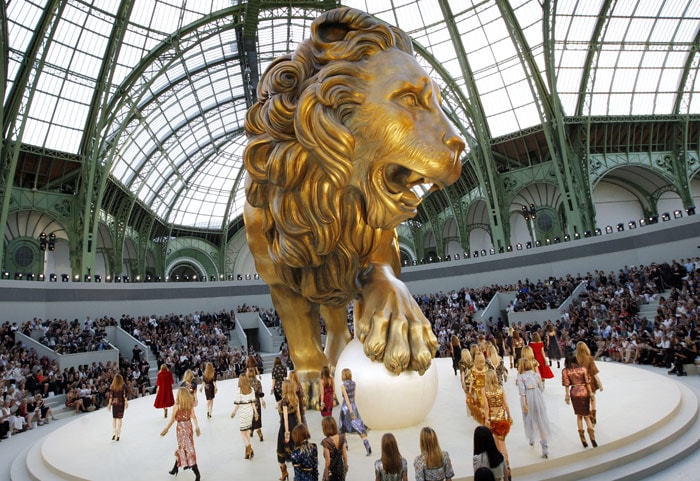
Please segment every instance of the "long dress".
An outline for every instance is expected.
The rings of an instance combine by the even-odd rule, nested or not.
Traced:
[[[569,392],[573,408],[576,415],[585,417],[590,415],[590,399],[588,387],[590,386],[590,380],[586,369],[580,366],[574,367],[562,370],[562,385],[567,388],[571,387]]]
[[[305,441],[302,445],[297,447],[292,451],[290,456],[294,471],[294,481],[318,481],[319,477],[318,464],[318,450],[316,444]]]
[[[191,420],[192,410],[179,410],[176,413],[175,418],[177,422],[176,433],[178,444],[175,454],[177,465],[182,468],[192,466],[197,464],[196,454],[194,444],[193,430]]]
[[[382,481],[399,481],[403,480],[403,476],[407,473],[407,461],[402,456],[401,461],[402,467],[400,473],[388,473],[384,471],[383,465],[381,459],[377,460],[375,463],[375,478],[378,477]]]
[[[527,415],[523,412],[524,427],[526,436],[530,443],[533,444],[535,432],[539,433],[540,440],[548,440],[550,430],[545,401],[542,395],[544,388],[544,384],[540,376],[537,372],[530,370],[519,374],[516,379],[516,384],[522,400],[523,395],[528,409]]]
[[[109,395],[111,400],[112,412],[112,417],[115,419],[122,419],[124,414],[125,409],[125,405],[127,397],[127,393],[126,386],[124,386],[118,390],[110,390]]]
[[[488,414],[489,428],[495,437],[504,440],[510,430],[511,423],[505,407],[503,386],[499,386],[492,390],[485,390],[484,395],[485,403],[488,407]]]
[[[171,372],[168,370],[162,370],[158,372],[156,384],[157,390],[156,398],[153,406],[158,409],[164,408],[168,408],[174,405],[174,399],[172,385],[173,387],[174,381]]]
[[[559,361],[562,357],[561,351],[556,333],[552,332],[551,334],[546,334],[547,344],[547,356],[550,360],[554,360]]]
[[[349,379],[342,382],[344,386],[353,411],[353,416],[350,415],[350,410],[346,402],[344,396],[340,412],[339,427],[339,431],[342,433],[357,433],[362,434],[366,433],[366,427],[363,422],[355,402],[355,394],[356,384],[353,380]]]
[[[486,365],[481,371],[476,366],[472,366],[469,373],[469,387],[470,391],[467,395],[467,404],[472,417],[480,424],[484,422],[484,415],[482,406],[484,402],[482,391],[485,384],[485,374],[487,371]]]
[[[346,476],[345,463],[343,457],[343,445],[347,443],[347,441],[344,434],[339,434],[339,442],[337,447],[335,444],[332,436],[327,437],[321,442],[322,447],[329,450],[329,457],[330,457],[328,478],[324,481],[344,481]]]
[[[530,342],[529,346],[532,348],[535,359],[538,363],[538,367],[537,368],[542,379],[549,379],[554,378],[553,372],[545,362],[544,349],[544,344],[541,342]]]
[[[255,404],[258,414],[258,419],[253,418],[251,430],[256,430],[262,428],[261,403],[261,398],[264,397],[261,381],[254,377],[250,381],[251,386],[255,394]]]
[[[238,411],[239,415],[240,431],[247,431],[251,430],[254,416],[254,409],[253,407],[256,399],[255,390],[251,390],[248,394],[244,394],[239,390],[235,397],[234,404],[240,406]]]
[[[285,442],[284,406],[287,406],[288,416],[288,424],[289,432],[291,433],[294,427],[301,422],[301,417],[298,412],[298,408],[292,408],[284,399],[278,403],[278,411],[280,415],[280,427],[278,432],[277,447],[277,457],[279,465],[291,460],[290,456],[293,448],[293,444],[291,440],[291,435],[289,442]]]
[[[332,410],[334,403],[334,391],[333,386],[329,384],[322,385],[323,393],[322,397],[324,406],[321,410],[321,416],[323,417],[332,416]]]

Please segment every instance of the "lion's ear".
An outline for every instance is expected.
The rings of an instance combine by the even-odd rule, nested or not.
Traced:
[[[331,43],[341,41],[345,39],[347,34],[350,30],[347,24],[344,24],[336,22],[326,22],[318,26],[317,34],[320,41],[324,43]]]

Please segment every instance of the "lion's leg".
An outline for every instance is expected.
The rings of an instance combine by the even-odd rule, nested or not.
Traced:
[[[333,366],[337,365],[337,361],[342,351],[351,339],[347,324],[347,307],[337,308],[333,308],[326,306],[321,306],[320,311],[326,325],[327,332],[325,346],[325,353],[328,360],[329,366]]]
[[[320,310],[318,304],[312,303],[282,284],[270,288],[274,306],[282,321],[284,331],[295,370],[304,389],[305,400],[308,408],[315,400],[314,396],[317,397],[320,372],[323,366],[327,365],[328,361],[322,349],[320,327]]]

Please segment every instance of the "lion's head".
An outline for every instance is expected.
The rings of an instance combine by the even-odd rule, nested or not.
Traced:
[[[432,184],[439,189],[456,181],[462,171],[458,156],[464,146],[441,112],[438,88],[414,58],[410,39],[405,33],[357,10],[342,8],[326,12],[312,23],[310,39],[303,42],[293,54],[276,59],[263,74],[257,89],[258,101],[247,113],[246,125],[249,141],[243,157],[249,176],[246,192],[248,203],[264,211],[264,227],[269,253],[281,278],[308,298],[324,304],[339,305],[346,303],[358,293],[357,275],[366,265],[383,231],[395,229],[400,223],[416,214],[420,199],[411,190],[419,184]]]

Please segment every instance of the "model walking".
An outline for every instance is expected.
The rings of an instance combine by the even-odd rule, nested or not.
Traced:
[[[197,385],[194,379],[194,374],[192,370],[188,369],[183,375],[182,381],[180,385],[181,387],[185,387],[188,389],[194,400],[194,407],[197,407],[198,403],[197,392]]]
[[[452,360],[452,364],[455,377],[459,370],[459,365],[461,358],[461,349],[462,351],[461,343],[458,337],[454,333],[451,337],[450,348],[450,353]]]
[[[291,370],[288,374],[288,379],[294,383],[295,389],[299,403],[299,409],[302,421],[302,423],[306,424],[306,419],[305,415],[307,404],[306,406],[307,400],[304,394],[304,389],[295,370]]]
[[[271,374],[273,382],[273,386],[271,394],[273,394],[277,403],[282,399],[282,382],[286,379],[287,375],[287,369],[283,364],[279,356],[275,358]]]
[[[587,344],[583,341],[579,341],[576,346],[576,360],[578,365],[586,369],[593,393],[594,395],[598,390],[603,391],[603,386],[598,375],[599,371],[597,367],[594,359]],[[590,404],[590,416],[591,420],[594,425],[597,423],[597,405],[595,395],[591,397]]]
[[[309,442],[310,434],[305,424],[299,424],[292,430],[292,439],[294,444],[294,448],[290,456],[294,471],[294,481],[318,481],[319,472],[318,469],[318,453],[317,444]]]
[[[542,393],[544,389],[544,384],[539,374],[534,369],[530,360],[522,360],[522,372],[516,377],[516,383],[520,397],[524,423],[525,433],[530,445],[533,446],[536,432],[539,435],[543,458],[548,458],[548,439],[550,430],[546,407]]]
[[[125,409],[128,408],[127,389],[122,375],[117,372],[110,386],[108,407],[112,412],[112,421],[113,431],[112,440],[119,441],[122,425],[122,421]]]
[[[323,449],[325,465],[324,464],[323,481],[344,481],[348,470],[347,449],[347,444],[345,435],[338,432],[338,427],[334,418],[330,416],[322,417],[321,423],[323,432],[326,437],[322,441],[321,445]]]
[[[252,438],[254,432],[257,432],[260,441],[262,442],[264,439],[262,431],[262,408],[266,407],[266,404],[263,398],[264,394],[261,382],[257,376],[257,368],[247,368],[247,376],[250,384],[255,394],[255,407],[258,414],[257,418],[254,418],[252,424],[250,434]]]
[[[518,330],[513,330],[512,339],[511,344],[512,342],[512,363],[517,370],[518,365],[521,355],[522,349],[525,344]]]
[[[557,368],[560,368],[560,360],[562,356],[558,338],[554,326],[550,324],[546,329],[545,337],[545,341],[547,356],[549,360],[549,366],[551,366],[553,360],[556,360]]]
[[[571,356],[566,358],[565,367],[562,371],[562,384],[565,388],[566,393],[565,398],[565,402],[572,405],[577,418],[578,433],[583,446],[588,447],[584,433],[583,426],[583,421],[585,421],[590,439],[593,447],[597,447],[594,430],[593,423],[590,416],[590,400],[595,396],[591,385],[589,376],[585,368],[578,365],[575,357]]]
[[[168,413],[168,409],[174,405],[174,399],[172,387],[174,383],[173,377],[166,364],[162,364],[157,376],[156,387],[156,396],[154,406],[157,409],[164,409],[164,418],[167,418]]]
[[[288,472],[286,463],[292,459],[290,457],[293,446],[291,439],[291,430],[298,424],[302,423],[299,407],[299,403],[294,383],[291,380],[287,379],[282,382],[282,397],[277,406],[278,411],[280,415],[280,425],[278,433],[277,446],[277,457],[282,475],[279,481],[284,481],[288,479]]]
[[[545,361],[544,343],[543,343],[539,334],[536,332],[532,334],[532,340],[529,345],[538,364],[537,368],[544,383],[546,379],[554,378],[554,375],[547,363]]]
[[[352,379],[352,373],[350,369],[346,368],[341,371],[341,376],[343,383],[341,386],[343,401],[340,414],[340,433],[358,433],[362,440],[365,447],[367,456],[371,455],[372,451],[366,432],[366,427],[361,418],[355,403],[355,396],[356,384]]]
[[[505,439],[509,432],[512,424],[512,418],[504,391],[502,386],[498,381],[498,377],[493,369],[489,369],[485,375],[485,382],[483,390],[485,424],[491,431],[494,437],[496,445],[504,456],[506,461],[506,466],[509,470],[509,457],[505,441]]]
[[[238,379],[238,393],[236,394],[234,402],[235,406],[230,418],[234,418],[240,409],[241,414],[239,418],[240,432],[245,445],[245,454],[244,459],[248,459],[252,460],[254,455],[250,440],[253,420],[258,418],[259,414],[255,404],[256,398],[255,392],[251,386],[247,375],[241,375]]]
[[[416,481],[450,481],[454,476],[454,472],[448,452],[441,450],[437,436],[434,430],[429,427],[423,427],[420,434],[420,450],[421,454],[415,458],[414,462],[415,476]]]
[[[334,403],[334,380],[330,374],[330,370],[328,366],[324,366],[321,371],[320,382],[320,396],[319,403],[322,417],[332,416],[332,410]]]
[[[488,369],[483,352],[477,352],[474,356],[474,363],[469,374],[469,391],[467,395],[467,404],[472,417],[480,424],[484,423],[483,403],[484,405],[483,394],[483,389],[485,381],[485,375]]]
[[[196,436],[200,436],[200,431],[194,408],[194,399],[188,388],[182,387],[177,390],[176,400],[169,423],[161,433],[161,436],[165,436],[173,423],[177,421],[176,432],[178,445],[175,455],[176,459],[173,468],[168,474],[177,475],[180,467],[185,468],[191,468],[196,477],[196,481],[200,481],[200,473],[198,468],[194,443],[192,424],[194,423]]]
[[[211,418],[212,416],[213,404],[216,393],[218,390],[216,383],[216,375],[212,362],[207,362],[204,371],[202,379],[204,384],[200,388],[200,392],[204,390],[206,400],[207,418]]]

